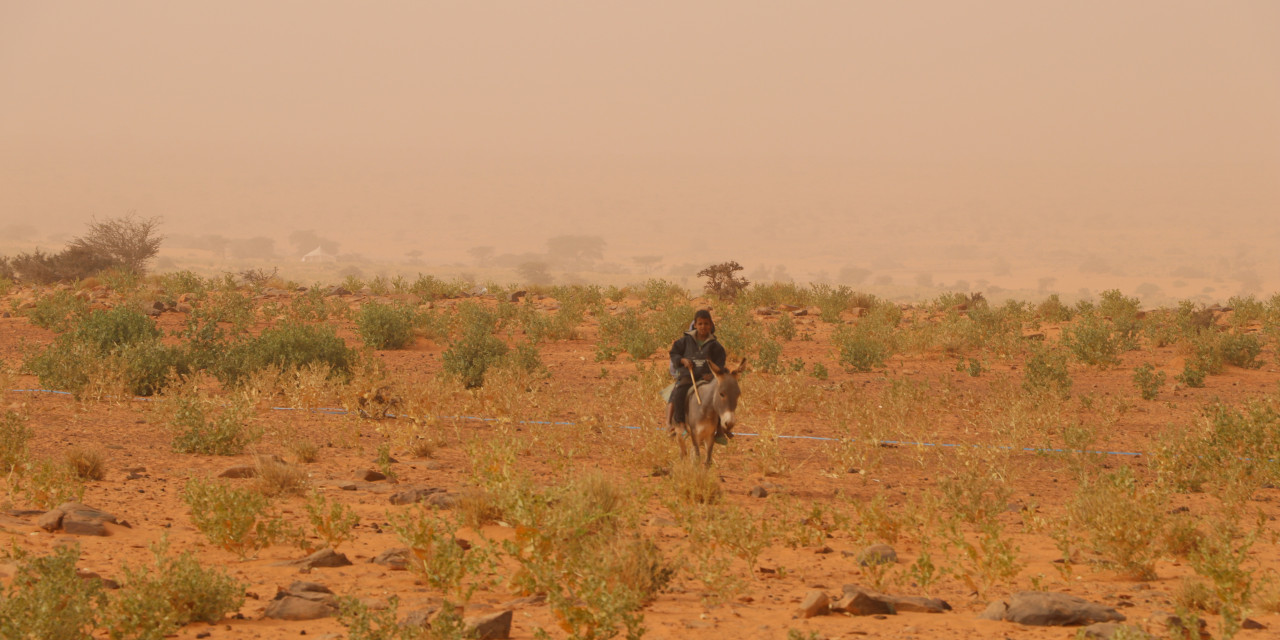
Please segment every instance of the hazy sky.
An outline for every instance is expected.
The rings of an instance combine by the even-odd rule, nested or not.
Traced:
[[[1112,253],[1199,258],[1209,240],[1267,259],[1280,236],[1280,7],[1278,2],[373,2],[0,2],[0,229],[19,221],[54,231],[78,231],[92,215],[160,215],[171,233],[274,236],[283,252],[289,230],[308,227],[342,242],[343,249],[396,256],[416,247],[442,262],[463,260],[472,245],[493,245],[501,252],[542,251],[546,237],[570,233],[604,235],[610,260],[660,253],[669,263],[719,260],[794,265],[793,274],[896,261],[923,271],[952,269],[940,246],[1053,272],[1036,258]]]

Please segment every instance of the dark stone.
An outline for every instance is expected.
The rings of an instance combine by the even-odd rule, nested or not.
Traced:
[[[756,486],[749,491],[749,496],[757,498],[764,498],[768,496],[768,491],[764,487],[760,486]]]
[[[356,472],[356,480],[371,482],[384,480],[388,479],[386,475],[378,471],[369,469],[361,470]]]
[[[885,544],[875,544],[864,549],[859,553],[857,561],[860,566],[867,566],[885,564],[895,564],[898,559],[895,549],[889,545]]]
[[[253,465],[236,465],[227,468],[220,472],[217,477],[222,478],[240,479],[257,477],[258,473],[257,468]]]
[[[814,590],[807,593],[796,614],[800,618],[810,618],[827,613],[830,602],[829,598],[825,592],[818,590]]]
[[[433,488],[420,488],[407,490],[398,492],[390,496],[390,503],[394,505],[404,505],[417,503],[422,501],[433,494],[442,493],[444,489],[431,487]]]
[[[1112,608],[1090,602],[1067,594],[1047,592],[1020,592],[1013,595],[1005,606],[1002,619],[1030,626],[1079,626],[1099,622],[1114,622],[1125,621],[1125,617]],[[996,603],[992,603],[980,617],[987,619],[997,619],[990,617],[1000,611]]]
[[[878,594],[872,591],[863,589],[855,585],[846,585],[842,597],[830,606],[831,611],[846,613],[857,616],[880,615],[895,615],[897,612],[893,604],[886,599],[882,594]]]
[[[385,550],[369,561],[371,562],[382,565],[394,570],[407,570],[410,559],[410,549],[406,547],[401,547]]]
[[[467,636],[479,640],[505,640],[509,638],[512,624],[513,612],[508,610],[464,619],[464,623],[467,629]]]
[[[352,563],[345,554],[338,553],[329,547],[318,551],[302,559],[278,563],[274,566],[298,566],[309,569],[312,568],[325,568],[345,566],[350,566]]]

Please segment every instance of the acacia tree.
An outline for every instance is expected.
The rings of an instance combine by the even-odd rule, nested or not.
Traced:
[[[705,289],[708,294],[713,295],[725,300],[734,300],[737,295],[748,287],[750,283],[745,277],[735,276],[736,272],[743,270],[742,266],[735,261],[730,261],[710,266],[698,272],[697,276],[707,278]]]
[[[164,237],[157,234],[160,218],[136,218],[132,213],[123,217],[101,220],[94,219],[90,224],[88,233],[71,241],[65,253],[77,252],[101,258],[116,266],[141,274],[145,273],[147,264],[157,254]]]

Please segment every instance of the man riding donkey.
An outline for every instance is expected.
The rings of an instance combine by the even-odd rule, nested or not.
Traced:
[[[690,329],[674,342],[670,351],[671,373],[675,381],[668,389],[668,405],[667,422],[674,436],[688,430],[696,451],[706,439],[708,465],[710,462],[712,441],[726,446],[732,433],[734,412],[738,396],[737,378],[743,366],[732,372],[725,368],[727,353],[715,337],[715,326],[709,310],[702,309],[697,311]],[[689,399],[695,380],[699,381],[696,399]],[[689,402],[698,402],[697,411],[690,411]],[[707,391],[702,385],[707,385],[715,391]]]

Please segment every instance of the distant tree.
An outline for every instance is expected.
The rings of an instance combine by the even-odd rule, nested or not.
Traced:
[[[746,278],[734,275],[739,271],[743,270],[742,266],[735,261],[730,261],[710,266],[697,273],[697,277],[706,277],[705,291],[709,294],[725,300],[734,300],[737,295],[748,287],[750,283]]]
[[[521,263],[516,269],[520,276],[526,284],[535,285],[548,285],[552,283],[553,279],[549,271],[549,266],[546,262],[533,261]]]
[[[654,255],[645,255],[641,256],[634,256],[631,260],[643,269],[643,271],[646,275],[650,274],[656,265],[662,262],[663,258],[662,256]]]
[[[603,252],[606,242],[602,237],[583,235],[564,235],[551,238],[547,240],[548,253],[551,258],[557,261],[571,264],[578,267],[603,259]]]
[[[417,249],[413,249],[405,253],[405,256],[412,262],[419,262],[421,257],[425,253],[421,250]]]
[[[99,258],[107,260],[113,265],[140,274],[145,273],[147,264],[158,252],[164,238],[157,233],[160,222],[159,218],[136,218],[132,213],[123,217],[91,221],[87,235],[71,240],[66,251],[77,253],[87,265]]]
[[[495,251],[493,246],[476,246],[468,249],[468,253],[475,262],[476,266],[481,267],[487,266]]]
[[[837,275],[837,279],[840,283],[857,286],[865,282],[872,273],[869,269],[853,266],[846,266],[841,268]]]
[[[335,241],[322,237],[313,230],[296,230],[290,233],[288,237],[289,242],[293,245],[296,256],[301,256],[319,248],[325,253],[333,255],[338,254],[340,244]]]
[[[275,242],[272,238],[261,236],[245,239],[236,239],[229,242],[227,249],[231,257],[239,259],[272,259],[276,257],[274,244]]]

